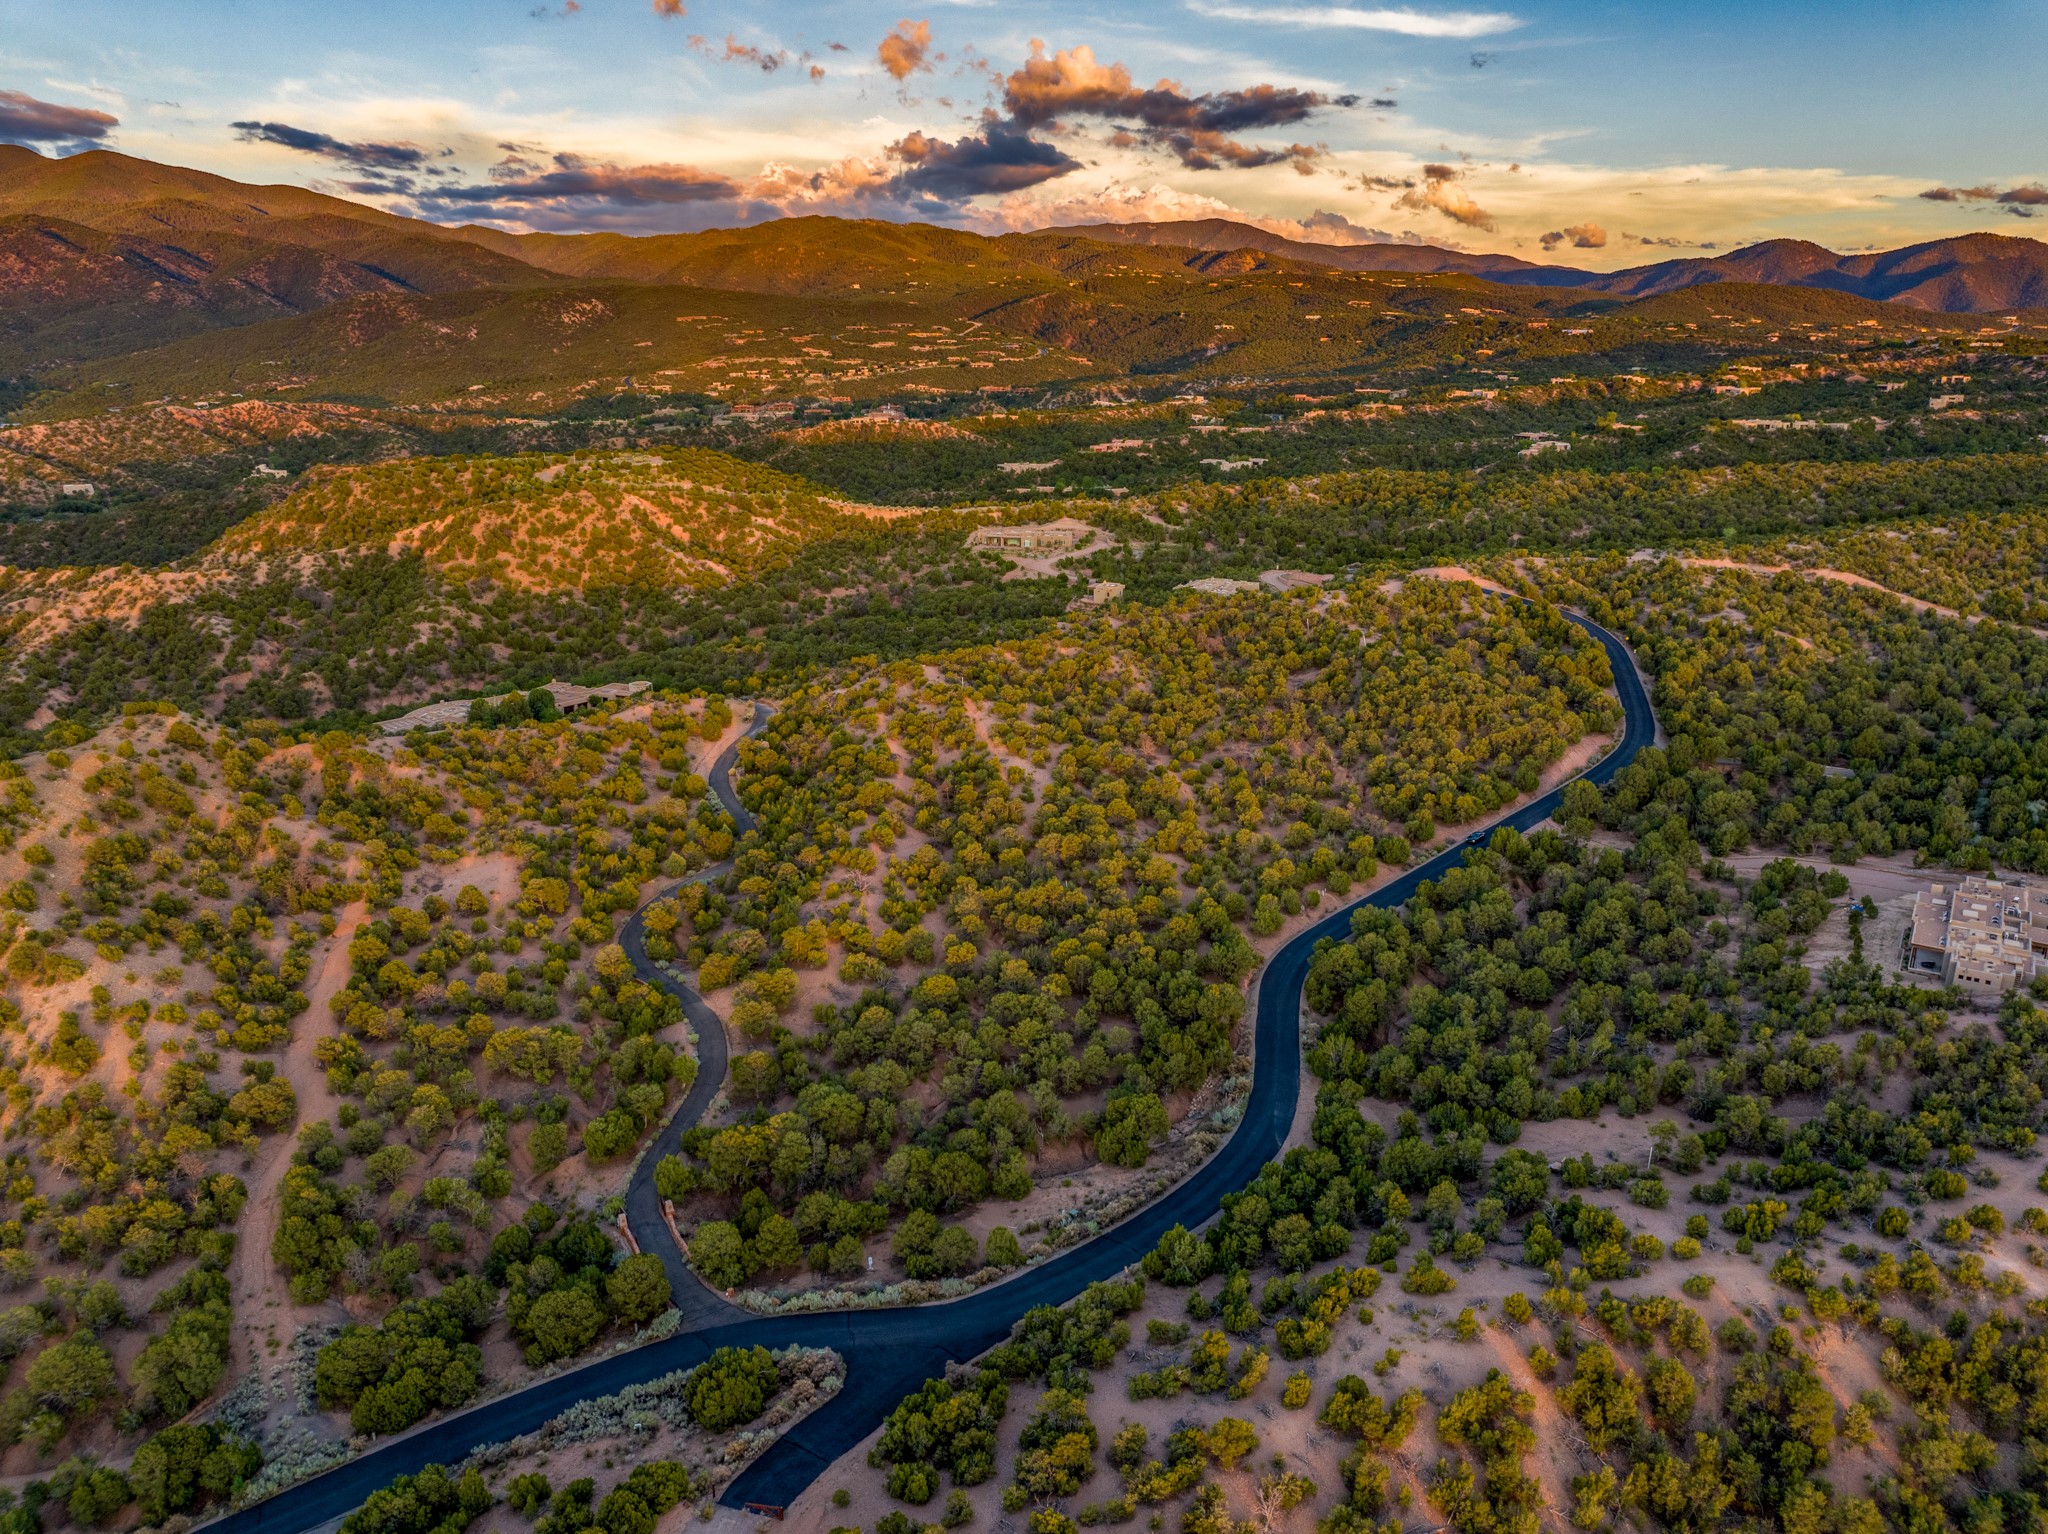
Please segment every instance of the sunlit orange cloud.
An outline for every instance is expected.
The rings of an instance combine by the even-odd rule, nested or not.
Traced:
[[[913,21],[906,19],[901,21],[878,43],[877,52],[878,59],[885,71],[899,82],[908,79],[913,73],[930,68],[927,57],[933,39],[929,20]]]

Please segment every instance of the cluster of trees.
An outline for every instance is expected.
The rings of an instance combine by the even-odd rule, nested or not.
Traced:
[[[436,1296],[403,1301],[374,1326],[351,1324],[318,1352],[315,1369],[315,1391],[321,1407],[347,1409],[357,1433],[388,1433],[404,1430],[435,1409],[462,1405],[481,1387],[482,1354],[473,1341],[497,1311],[497,1296],[485,1280],[468,1274],[449,1283]]]
[[[1638,835],[1678,833],[1716,856],[1754,843],[1851,862],[1863,855],[1909,854],[1961,869],[2048,867],[2048,832],[2031,807],[2048,794],[2048,759],[2031,705],[2048,675],[2048,651],[2031,635],[1997,624],[1974,626],[1910,612],[1883,595],[1788,573],[1766,578],[1740,571],[1590,561],[1545,572],[1552,596],[1578,603],[1628,636],[1655,681],[1657,707],[1671,746],[1640,758],[1591,813]]]
[[[1189,1319],[1218,1324],[1189,1341],[1186,1361],[1132,1377],[1133,1396],[1254,1389],[1266,1372],[1266,1328],[1289,1359],[1317,1355],[1384,1269],[1327,1268],[1366,1235],[1368,1260],[1391,1270],[1405,1246],[1421,1244],[1401,1287],[1428,1296],[1456,1288],[1455,1264],[1512,1241],[1548,1286],[1537,1303],[1511,1295],[1500,1320],[1510,1330],[1550,1321],[1529,1348],[1531,1366],[1602,1463],[1572,1483],[1575,1521],[1590,1529],[1627,1514],[1688,1534],[1742,1521],[1843,1531],[2009,1527],[2035,1493],[2030,1479],[1994,1476],[1996,1437],[2028,1437],[2041,1318],[1952,1316],[1945,1331],[1925,1331],[1887,1308],[2019,1297],[2021,1281],[1989,1272],[1980,1247],[2007,1224],[1989,1203],[1965,1212],[1977,1145],[2027,1152],[2042,1121],[2048,1014],[2032,994],[2009,997],[1994,1028],[1950,1025],[1954,996],[1889,983],[1857,956],[1810,973],[1801,955],[1844,891],[1840,876],[1784,859],[1741,885],[1713,864],[1697,877],[1698,847],[1666,826],[1617,851],[1555,833],[1503,834],[1397,913],[1358,911],[1351,939],[1318,951],[1308,1001],[1324,1020],[1309,1059],[1322,1080],[1310,1145],[1261,1172],[1204,1238],[1173,1229],[1143,1264],[1151,1279],[1190,1288]],[[1838,1403],[1792,1327],[1720,1326],[1663,1293],[1629,1300],[1599,1286],[1697,1257],[1712,1228],[1702,1212],[1668,1248],[1593,1195],[1663,1209],[1672,1173],[1685,1177],[1741,1251],[1781,1244],[1772,1272],[1822,1324],[1855,1323],[1883,1331],[1885,1375],[1917,1408],[1898,1440],[1898,1466],[1865,1497],[1834,1490],[1825,1471],[1837,1438],[1868,1444],[1890,1409],[1881,1395]],[[1459,1534],[1533,1530],[1544,1495],[1521,1461],[1534,1442],[1534,1398],[1498,1371],[1444,1405],[1436,1431],[1448,1454],[1424,1479],[1429,1498]],[[1329,1531],[1375,1528],[1388,1513],[1390,1463],[1423,1408],[1419,1394],[1382,1400],[1355,1377],[1340,1384],[1323,1420],[1360,1436]],[[1559,1174],[1513,1144],[1525,1119],[1666,1107],[1691,1119],[1656,1124],[1650,1167],[1567,1158]],[[1075,1495],[1094,1465],[1087,1413],[1048,1397],[1019,1463],[1019,1498]],[[888,1455],[892,1491],[922,1501],[939,1489],[938,1460],[899,1449]],[[1900,1197],[1953,1208],[1937,1220],[1949,1257],[1899,1241],[1913,1229]],[[913,1444],[954,1397],[930,1386],[891,1423]],[[1832,1230],[1849,1232],[1852,1272],[1823,1284],[1816,1245]],[[1903,1068],[1913,1079],[1910,1106],[1886,1108],[1862,1093]],[[1366,1095],[1404,1108],[1392,1135],[1359,1111]],[[1795,1096],[1816,1101],[1795,1123],[1776,1110]],[[1129,1490],[1091,1515],[1128,1516]],[[1713,1280],[1696,1274],[1684,1292],[1704,1297]],[[1464,1310],[1454,1332],[1476,1336],[1475,1314]],[[1154,1344],[1189,1336],[1155,1322]],[[1254,1273],[1276,1266],[1255,1302]]]
[[[650,1253],[622,1257],[595,1218],[587,1213],[575,1213],[556,1230],[557,1213],[546,1204],[535,1204],[522,1222],[506,1226],[493,1240],[484,1273],[506,1288],[506,1314],[514,1337],[523,1343],[529,1363],[543,1364],[579,1353],[610,1326],[641,1326],[667,1308],[672,1294],[660,1258]]]
[[[721,1286],[804,1259],[826,1273],[857,1264],[871,1206],[945,1216],[988,1196],[1021,1198],[1042,1143],[1088,1136],[1102,1161],[1139,1166],[1170,1128],[1163,1100],[1229,1070],[1255,936],[1338,894],[1446,822],[1471,820],[1536,787],[1540,772],[1588,729],[1612,726],[1605,656],[1561,618],[1426,583],[1393,597],[1354,591],[1342,605],[1267,598],[1197,604],[1086,625],[1064,638],[958,653],[936,668],[883,667],[793,699],[743,752],[743,793],[762,822],[719,893],[692,886],[650,910],[649,924],[708,989],[737,984],[733,1022],[758,1045],[733,1062],[734,1095],[767,1115],[685,1136],[680,1159],[661,1168],[663,1194],[728,1200],[693,1238],[703,1272]],[[785,1023],[803,971],[835,963],[841,979],[870,987],[855,1003],[817,1006],[804,1036]],[[920,1114],[906,1088],[938,1072],[944,1104]],[[933,1261],[918,1243],[913,1277],[956,1269],[968,1259]],[[1099,1113],[1075,1114],[1066,1101],[1091,1090],[1107,1093]],[[761,1210],[722,1217],[759,1193]]]
[[[950,1474],[956,1488],[983,1483],[994,1475],[995,1433],[1007,1412],[1011,1382],[1036,1380],[1071,1399],[1090,1390],[1088,1372],[1106,1367],[1130,1338],[1126,1316],[1143,1301],[1143,1280],[1096,1283],[1066,1307],[1043,1306],[1032,1309],[1014,1325],[1009,1338],[989,1353],[972,1374],[929,1382],[894,1408],[869,1456],[870,1465],[887,1468],[890,1494],[917,1505],[929,1501],[940,1488],[942,1471]]]
[[[37,1534],[43,1527],[43,1510],[55,1504],[76,1528],[99,1528],[115,1521],[132,1504],[146,1523],[159,1525],[174,1515],[188,1514],[234,1496],[263,1463],[258,1447],[213,1425],[174,1424],[140,1443],[126,1471],[100,1464],[90,1455],[71,1455],[45,1477],[28,1481],[18,1502],[10,1490],[0,1504],[0,1519],[12,1534]]]
[[[700,710],[666,704],[644,723],[455,732],[427,750],[381,756],[336,733],[308,743],[262,731],[204,731],[154,705],[132,709],[82,777],[92,810],[82,868],[83,899],[12,946],[50,956],[25,978],[27,1003],[67,945],[84,939],[105,965],[174,943],[182,960],[210,972],[210,991],[117,1003],[112,978],[92,991],[90,1014],[58,1018],[41,1053],[62,1073],[93,1070],[113,1027],[158,1035],[129,1059],[139,1079],[167,1028],[192,1030],[129,1103],[97,1081],[21,1103],[39,1158],[83,1186],[59,1205],[38,1196],[30,1160],[9,1158],[4,1196],[23,1216],[0,1240],[0,1267],[17,1283],[36,1271],[19,1231],[33,1226],[62,1259],[140,1276],[181,1255],[200,1261],[155,1301],[156,1322],[125,1383],[137,1426],[184,1413],[218,1387],[233,1325],[222,1269],[247,1190],[236,1176],[204,1169],[208,1155],[294,1125],[298,1103],[265,1055],[307,1025],[303,986],[316,943],[334,924],[278,919],[367,897],[375,915],[351,936],[351,975],[314,1050],[344,1102],[334,1121],[301,1125],[276,1230],[260,1232],[298,1296],[310,1301],[341,1287],[397,1304],[378,1324],[355,1327],[322,1355],[321,1397],[365,1431],[391,1431],[474,1394],[478,1359],[472,1339],[501,1300],[536,1362],[571,1355],[614,1326],[641,1326],[668,1305],[667,1279],[654,1257],[622,1261],[587,1213],[558,1230],[544,1205],[493,1239],[494,1204],[512,1192],[511,1132],[529,1120],[528,1152],[543,1170],[566,1156],[571,1102],[585,1112],[582,1149],[593,1162],[628,1154],[695,1066],[658,1035],[680,1017],[675,999],[638,981],[611,936],[648,878],[703,866],[731,845],[727,819],[695,812],[705,787],[687,771],[689,743],[723,732],[732,715],[722,700]],[[57,1324],[59,1340],[28,1360],[25,1383],[9,1396],[7,1432],[51,1445],[123,1390],[99,1331],[133,1322],[88,1284],[74,1308],[19,1330],[10,1353]],[[524,864],[519,897],[497,908],[474,886],[400,905],[402,875],[477,845],[510,849]],[[421,1154],[470,1114],[481,1128],[481,1153],[459,1174],[421,1177]],[[38,843],[14,908],[36,914],[53,860]],[[279,830],[275,816],[315,823],[311,846]],[[222,1080],[222,1055],[240,1055],[239,1082]],[[530,785],[525,798],[505,800],[507,778]],[[679,792],[648,805],[647,784]]]

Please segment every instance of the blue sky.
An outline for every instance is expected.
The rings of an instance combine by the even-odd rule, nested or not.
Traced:
[[[1978,229],[2025,235],[2048,210],[2048,93],[2048,3],[1807,0],[1481,0],[1455,5],[1289,0],[1181,0],[1151,4],[790,3],[728,0],[367,0],[199,0],[148,8],[107,0],[0,0],[0,135],[55,153],[101,146],[253,180],[306,184],[429,217],[545,228],[688,229],[804,212],[926,218],[990,229],[1112,218],[1237,215],[1312,238],[1421,240],[1605,268],[1787,235],[1860,250]]]

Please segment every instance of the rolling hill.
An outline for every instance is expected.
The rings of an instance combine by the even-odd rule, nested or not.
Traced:
[[[889,512],[829,501],[809,482],[714,452],[409,459],[373,466],[315,470],[294,495],[232,529],[207,554],[210,562],[334,552],[416,553],[432,568],[455,581],[483,578],[528,591],[630,586],[646,589],[719,585],[761,572],[817,538],[864,533]]]
[[[920,387],[936,392],[1055,383],[1078,376],[1082,363],[991,323],[977,325],[948,309],[882,296],[830,301],[728,291],[610,283],[545,289],[493,289],[441,295],[371,294],[306,315],[203,336],[72,371],[60,414],[206,394],[325,397],[379,405],[460,405],[523,415],[552,411],[585,394],[640,389],[741,398],[798,393],[862,397]]]
[[[375,272],[391,287],[423,293],[548,281],[549,275],[529,263],[481,247],[440,226],[296,187],[250,185],[210,174],[99,150],[54,160],[16,146],[0,145],[0,218],[54,219],[179,248],[199,258],[217,241],[239,240],[317,251]]]
[[[554,284],[554,274],[454,237],[434,226],[292,187],[256,187],[102,150],[53,161],[20,147],[0,145],[0,285],[8,296],[0,315],[0,374],[133,352],[201,333],[311,311],[366,293],[434,293]]]

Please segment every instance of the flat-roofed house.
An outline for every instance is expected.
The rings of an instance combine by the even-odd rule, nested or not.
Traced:
[[[2048,901],[2035,903],[2030,887],[1970,876],[1952,890],[1937,883],[1916,897],[1912,927],[1906,942],[1909,968],[1988,995],[2012,991],[2048,969]]]
[[[967,544],[970,549],[1038,554],[1072,552],[1090,540],[1097,530],[1091,525],[1073,518],[1062,518],[1049,523],[1035,524],[985,525],[971,533]]]

